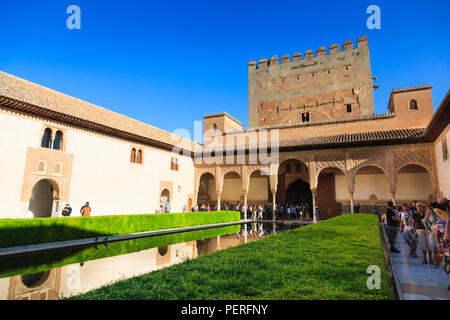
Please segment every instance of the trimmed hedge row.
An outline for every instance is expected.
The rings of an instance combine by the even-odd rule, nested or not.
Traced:
[[[0,219],[0,248],[59,241],[87,238],[102,235],[113,235],[183,227],[227,222],[240,221],[240,216],[239,212],[231,211],[215,211],[209,212],[168,213],[162,214],[124,215],[79,217],[24,219]]]
[[[83,238],[97,234],[118,234],[179,227],[236,221],[240,219],[239,212],[202,212],[200,213],[186,213],[143,215],[135,216],[106,216],[67,218],[55,218],[24,220],[18,220],[0,221],[0,236],[2,240],[7,237],[3,234],[4,229],[12,237],[12,230],[20,230],[18,226],[34,230],[27,235],[32,239],[41,236],[48,241],[37,241],[33,243]],[[162,246],[207,238],[239,232],[240,225],[231,226],[180,233],[133,240],[110,243],[106,246],[102,245],[95,247],[72,249],[67,249],[0,260],[0,278],[16,275],[40,272],[69,264],[110,257]],[[97,224],[105,221],[117,223],[117,228]],[[87,228],[86,233],[80,228],[80,224]],[[129,225],[123,226],[120,222],[129,222]],[[172,222],[166,224],[165,218]],[[24,242],[25,238],[19,237]],[[7,225],[9,229],[2,226]],[[64,233],[64,229],[69,231]],[[50,232],[46,236],[45,232]]]
[[[393,299],[382,247],[378,219],[375,215],[361,214],[347,214],[311,225],[269,236],[263,239],[199,257],[174,266],[111,284],[71,298],[76,299],[166,300],[219,299],[231,300],[263,299],[334,299],[339,300],[354,299],[358,300],[371,299]],[[366,269],[374,264],[381,269],[381,288],[372,290],[367,287],[368,274]]]

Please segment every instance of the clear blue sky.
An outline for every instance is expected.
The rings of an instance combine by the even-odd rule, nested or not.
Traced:
[[[0,70],[129,116],[169,131],[184,127],[193,133],[193,120],[202,120],[203,114],[226,111],[248,126],[247,65],[249,61],[295,53],[324,46],[328,49],[330,44],[351,40],[356,44],[358,36],[367,35],[369,40],[372,73],[378,80],[379,89],[374,91],[375,113],[386,112],[391,88],[427,83],[432,83],[434,104],[436,109],[450,87],[450,1],[263,1],[140,1],[60,0],[20,1],[0,0]],[[67,6],[75,4],[81,8],[81,30],[70,30],[66,28]],[[376,3],[381,9],[381,30],[370,30],[366,27],[367,7]]]

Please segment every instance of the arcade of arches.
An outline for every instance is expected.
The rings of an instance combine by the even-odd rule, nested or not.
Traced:
[[[273,164],[269,166],[259,165],[196,165],[196,187],[197,193],[194,197],[199,204],[208,203],[212,205],[235,204],[239,201],[242,205],[263,203],[269,205],[280,204],[288,204],[307,203],[314,208],[316,203],[320,213],[320,219],[325,219],[344,213],[354,212],[355,205],[360,207],[360,212],[372,212],[374,205],[384,208],[389,200],[398,205],[404,202],[410,203],[414,200],[426,202],[438,197],[438,183],[432,159],[432,151],[427,148],[411,148],[411,146],[391,146],[380,148],[363,148],[349,152],[334,150],[326,153],[318,151],[280,153],[279,165]]]

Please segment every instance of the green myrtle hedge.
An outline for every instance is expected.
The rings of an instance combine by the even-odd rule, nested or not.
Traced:
[[[102,235],[114,235],[148,231],[202,225],[237,221],[241,220],[239,212],[231,211],[214,211],[212,212],[198,212],[178,213],[131,215],[121,215],[78,217],[50,218],[24,219],[0,219],[0,248],[67,240],[87,238]]]
[[[182,213],[141,215],[80,217],[69,218],[17,219],[0,220],[0,239],[3,247],[85,238],[100,235],[108,235],[129,233],[217,223],[237,221],[241,218],[238,212],[231,212],[222,211],[218,212]],[[67,249],[28,255],[12,258],[0,259],[0,278],[16,275],[40,272],[69,264],[82,262],[130,253],[152,248],[190,241],[204,239],[239,232],[240,225],[229,226],[139,239],[111,243],[95,247]]]

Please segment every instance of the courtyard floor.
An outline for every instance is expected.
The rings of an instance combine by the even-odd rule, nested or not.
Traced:
[[[396,242],[396,246],[402,253],[391,253],[391,259],[393,267],[396,271],[403,295],[405,300],[450,300],[450,290],[448,290],[449,279],[442,269],[443,261],[438,269],[434,265],[422,264],[423,257],[421,249],[419,244],[417,252],[418,257],[414,258],[409,255],[410,249],[403,239],[402,234],[398,234]]]

